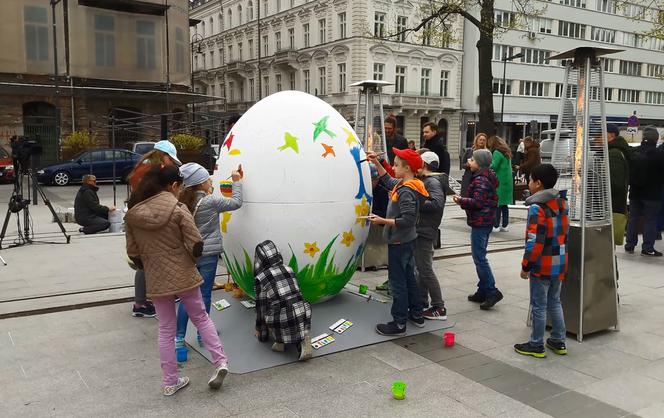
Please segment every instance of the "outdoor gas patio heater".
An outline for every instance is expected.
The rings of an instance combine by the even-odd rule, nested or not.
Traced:
[[[551,162],[560,173],[556,188],[568,197],[570,228],[568,245],[569,261],[568,274],[562,286],[561,297],[567,330],[577,335],[577,341],[582,341],[584,335],[618,326],[616,263],[615,265],[606,124],[602,56],[618,52],[621,50],[587,47],[580,47],[551,57],[551,59],[567,60],[561,95],[562,99],[557,123]]]

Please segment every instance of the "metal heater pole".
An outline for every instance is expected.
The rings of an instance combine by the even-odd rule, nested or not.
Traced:
[[[116,206],[116,167],[115,148],[116,144],[115,133],[115,109],[114,109],[111,116],[112,133],[111,137],[112,141],[112,145],[111,146],[113,155],[112,164],[113,186],[113,205]]]
[[[364,87],[363,92],[365,96],[365,125],[364,134],[366,138],[367,144],[371,143],[372,145],[369,151],[373,151],[373,141],[372,134],[373,134],[369,128],[373,123],[372,117],[371,113],[372,103],[371,97],[368,90],[368,87]]]
[[[357,135],[358,134],[361,103],[362,94],[361,89],[359,90],[358,91],[358,99],[356,107],[354,128]],[[364,134],[361,135],[363,136],[359,136],[360,139],[363,147],[366,152],[366,141],[363,140],[364,136]]]
[[[376,87],[376,94],[378,95],[379,103],[380,116],[381,126],[381,133],[382,145],[385,152],[388,152],[387,147],[386,138],[384,130],[385,121],[384,118],[384,111],[382,97],[381,89],[380,87]],[[396,125],[395,128],[396,130]]]

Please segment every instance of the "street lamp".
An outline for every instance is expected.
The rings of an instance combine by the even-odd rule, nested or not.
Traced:
[[[506,63],[515,59],[520,58],[524,56],[523,52],[516,54],[510,56],[504,55],[502,59],[503,63],[502,92],[501,107],[501,127],[505,126],[504,125],[504,103],[506,87]]]
[[[192,102],[192,122],[195,122],[195,99],[192,94],[195,93],[194,84],[194,57],[195,53],[201,54],[202,52],[201,46],[200,42],[204,39],[203,36],[198,33],[192,34],[191,43],[191,76],[190,84],[191,82]]]

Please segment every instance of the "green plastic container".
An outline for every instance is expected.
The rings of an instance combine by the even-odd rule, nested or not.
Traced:
[[[394,381],[392,385],[391,389],[394,399],[398,400],[402,400],[405,399],[406,391],[406,383],[402,381]]]
[[[366,294],[368,290],[368,286],[366,285],[359,285],[359,292],[360,294],[365,295]]]

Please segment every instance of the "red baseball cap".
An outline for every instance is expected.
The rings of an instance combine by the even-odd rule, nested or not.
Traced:
[[[406,161],[409,166],[415,175],[419,170],[423,168],[423,161],[420,155],[415,150],[409,149],[405,149],[401,150],[393,147],[392,150],[396,156]]]

